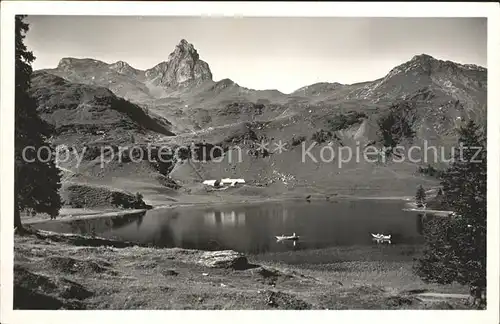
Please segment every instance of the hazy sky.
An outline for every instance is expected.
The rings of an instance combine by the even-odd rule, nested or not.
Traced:
[[[215,80],[229,78],[243,86],[256,89],[276,89],[287,93],[306,85],[318,82],[330,82],[351,83],[374,80],[383,76],[393,67],[411,59],[415,55],[425,53],[437,58],[486,66],[487,40],[487,24],[485,18],[233,18],[167,17],[29,16],[30,28],[25,43],[34,53],[37,58],[33,65],[34,69],[56,67],[62,57],[92,58],[111,63],[122,60],[139,69],[147,69],[166,59],[182,38],[193,44],[203,60],[209,64]]]

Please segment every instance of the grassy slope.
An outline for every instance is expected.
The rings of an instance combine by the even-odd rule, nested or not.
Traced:
[[[238,161],[238,151],[233,151],[231,155],[227,154],[222,162],[196,162],[177,164],[170,175],[185,185],[200,183],[202,179],[215,179],[225,177],[245,178],[249,184],[267,184],[270,185],[260,191],[269,195],[286,194],[296,192],[300,194],[306,193],[343,194],[367,196],[394,196],[413,195],[419,183],[427,187],[433,187],[437,185],[436,179],[424,177],[416,173],[417,165],[410,162],[378,164],[364,161],[361,155],[359,163],[354,158],[348,163],[344,162],[340,164],[338,155],[331,162],[320,160],[321,149],[328,142],[317,145],[310,152],[318,159],[317,163],[308,158],[303,162],[301,145],[293,146],[289,145],[294,135],[304,134],[306,138],[305,147],[312,145],[311,135],[323,126],[317,121],[318,117],[313,117],[300,115],[293,118],[288,118],[253,128],[257,137],[276,143],[280,140],[287,144],[285,153],[274,153],[267,157],[246,155],[247,150],[255,149],[257,141],[246,145],[241,141],[233,143],[242,149],[242,160]],[[199,142],[203,140],[212,143],[223,142],[232,135],[241,133],[241,123],[211,130],[169,138],[164,144],[188,144],[192,141]],[[375,131],[371,121],[367,121],[360,125],[355,125],[351,128],[338,133],[341,143],[355,154],[358,141],[362,155],[363,145],[373,140]],[[331,143],[336,155],[342,147],[339,141],[333,140]],[[272,151],[276,148],[272,143],[268,148]],[[330,154],[324,154],[328,158]]]
[[[442,287],[424,284],[411,273],[411,261],[395,262],[382,262],[377,260],[382,254],[372,253],[369,260],[357,259],[358,254],[350,250],[335,249],[328,252],[332,259],[315,266],[301,264],[300,258],[314,259],[315,253],[328,253],[324,251],[302,251],[299,255],[290,256],[290,262],[274,263],[272,255],[248,260],[252,265],[243,270],[220,268],[210,268],[198,263],[204,253],[200,251],[177,249],[157,249],[142,247],[127,247],[121,248],[84,246],[90,241],[80,240],[78,245],[29,236],[15,236],[15,257],[16,307],[35,307],[21,302],[33,301],[37,307],[91,309],[390,309],[465,308],[463,301],[433,302],[420,300],[410,292],[426,290],[452,292],[465,292],[462,287]],[[347,262],[338,262],[347,257]]]
[[[413,196],[417,186],[421,184],[428,188],[438,185],[437,180],[416,174],[417,165],[410,163],[389,164],[383,165],[361,161],[345,163],[339,168],[338,158],[330,162],[315,163],[307,158],[306,163],[301,162],[302,149],[300,145],[295,147],[287,146],[287,151],[281,154],[272,154],[267,157],[249,155],[245,151],[255,149],[255,142],[251,144],[235,143],[242,146],[242,160],[238,162],[238,152],[233,150],[231,162],[229,154],[220,162],[177,161],[170,173],[170,177],[183,187],[178,190],[169,189],[161,185],[158,180],[161,175],[146,161],[139,163],[108,163],[102,169],[98,162],[85,162],[75,173],[68,177],[67,181],[80,182],[142,193],[147,204],[160,205],[173,202],[218,202],[222,199],[243,201],[258,197],[304,197],[309,194],[328,195],[332,194],[366,196]],[[158,145],[175,145],[190,144],[192,140],[199,142],[203,140],[213,143],[220,143],[241,130],[241,124],[211,131],[172,137]],[[297,123],[290,123],[277,132],[274,127],[257,130],[257,136],[265,136],[269,139],[274,138],[274,142],[282,138],[289,143],[297,128],[302,128],[307,135],[306,147],[312,144],[308,130],[312,133],[314,127],[307,128],[301,120]],[[200,183],[206,179],[215,179],[224,177],[245,178],[248,184],[242,188],[215,193],[206,191]],[[355,150],[355,144],[351,134],[341,135],[344,143]],[[310,152],[319,159],[322,143]],[[372,131],[363,126],[360,133]],[[335,149],[339,148],[339,143],[333,143]],[[368,140],[368,135],[363,142]]]

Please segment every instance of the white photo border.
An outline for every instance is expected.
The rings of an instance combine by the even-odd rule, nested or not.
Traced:
[[[0,299],[1,303],[0,322],[9,324],[34,322],[38,324],[73,323],[100,323],[175,322],[194,322],[202,319],[204,323],[238,322],[239,324],[263,321],[331,323],[335,321],[342,323],[363,321],[399,323],[447,323],[499,323],[499,234],[499,175],[500,109],[499,105],[500,83],[500,6],[496,3],[409,2],[194,2],[62,1],[2,1],[1,7],[1,82],[0,137],[1,141],[0,168],[0,188],[1,274]],[[14,19],[15,14],[40,15],[101,15],[146,16],[281,17],[486,17],[488,22],[488,88],[493,90],[488,92],[488,176],[487,303],[487,311],[447,311],[421,310],[381,311],[213,311],[151,311],[145,310],[109,311],[37,311],[13,310],[13,216],[13,210],[14,128]]]

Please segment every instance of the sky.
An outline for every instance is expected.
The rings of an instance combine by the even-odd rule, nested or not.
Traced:
[[[424,53],[440,59],[487,67],[487,18],[352,18],[348,17],[314,18],[155,17],[146,16],[29,16],[26,20],[31,24],[25,42],[36,57],[33,69],[54,68],[62,57],[91,58],[111,63],[121,60],[138,69],[145,70],[167,59],[182,38],[195,45],[201,59],[209,64],[215,82],[228,77],[243,87],[255,89],[277,89],[287,94],[301,87],[318,82],[337,82],[347,84],[374,80],[384,76],[394,67],[409,60],[415,55]]]

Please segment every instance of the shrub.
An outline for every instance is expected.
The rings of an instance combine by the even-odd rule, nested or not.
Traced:
[[[386,147],[393,148],[399,144],[404,139],[413,139],[415,135],[413,128],[416,121],[416,108],[413,103],[406,101],[402,101],[391,106],[386,114],[379,118],[378,123],[382,144]],[[388,150],[387,154],[392,153],[392,150]]]
[[[66,204],[76,208],[115,207],[139,209],[143,209],[149,207],[143,202],[143,197],[141,193],[132,194],[127,192],[119,191],[114,191],[108,188],[102,187],[92,186],[84,184],[80,184],[66,183],[61,190],[61,194]]]
[[[314,133],[313,134],[311,138],[314,141],[319,144],[327,141],[332,138],[332,134],[330,131],[326,131],[322,129]]]
[[[294,146],[300,145],[302,142],[306,141],[306,137],[304,136],[293,136],[291,140],[291,145]]]
[[[433,166],[429,164],[425,167],[418,167],[417,172],[433,177],[440,179],[442,178],[444,172],[433,167]]]
[[[327,121],[328,127],[329,125],[329,130],[333,132],[349,128],[351,126],[362,122],[363,119],[367,118],[366,114],[362,112],[350,111],[344,114],[338,114],[334,116]]]
[[[86,160],[90,161],[95,159],[101,155],[101,147],[97,146],[92,146],[86,145],[85,144],[84,149],[83,159]]]
[[[146,208],[146,205],[144,201],[143,202],[143,197],[141,193],[136,193],[135,196],[131,196],[127,194],[120,192],[117,191],[112,193],[112,198],[111,200],[113,205],[127,209],[142,209]]]

